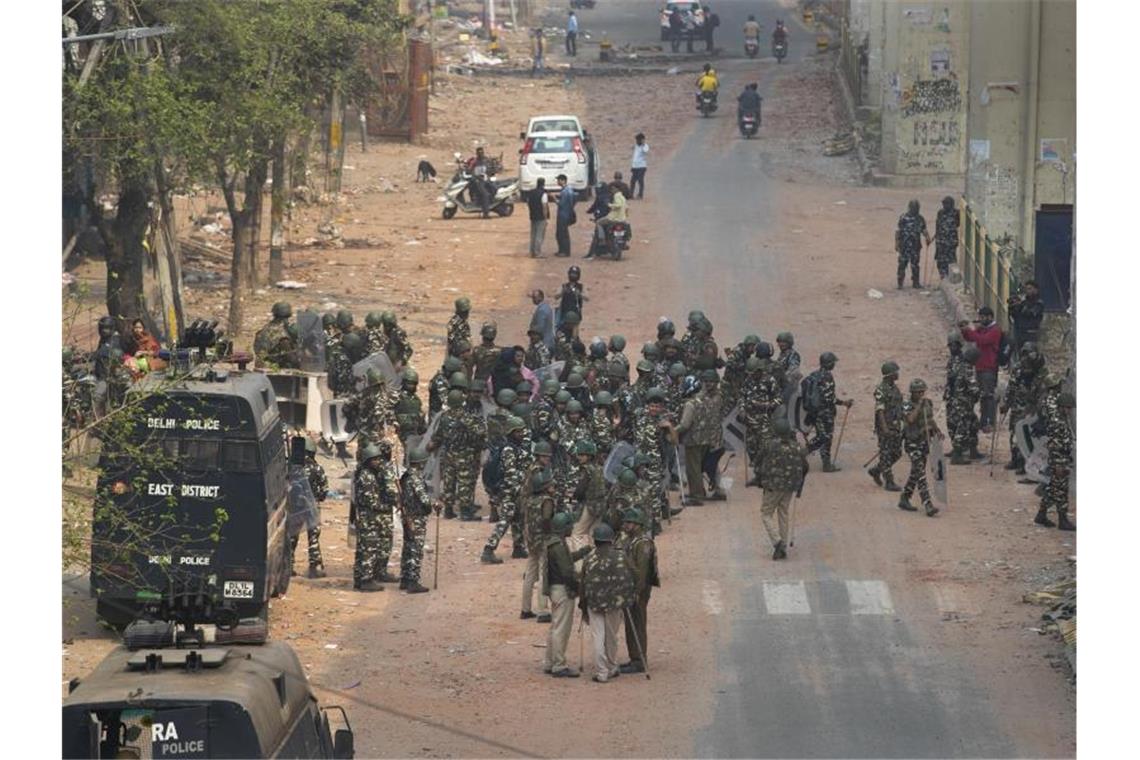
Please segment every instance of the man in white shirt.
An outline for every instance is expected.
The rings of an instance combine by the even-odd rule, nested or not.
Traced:
[[[645,135],[639,132],[635,138],[631,163],[630,199],[634,199],[633,192],[637,191],[637,199],[642,199],[644,191],[644,179],[647,166],[647,157],[649,150],[649,146],[645,139]]]

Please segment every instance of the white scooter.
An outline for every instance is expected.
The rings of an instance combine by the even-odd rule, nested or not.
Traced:
[[[442,197],[443,207],[442,214],[444,219],[452,219],[460,209],[466,213],[481,214],[483,210],[470,185],[476,179],[474,175],[468,172],[459,153],[455,153],[457,171],[445,189]],[[502,162],[493,160],[487,178],[494,190],[494,196],[488,201],[488,211],[503,217],[510,216],[514,210],[514,202],[519,190],[519,178],[512,178],[497,180],[494,173]]]

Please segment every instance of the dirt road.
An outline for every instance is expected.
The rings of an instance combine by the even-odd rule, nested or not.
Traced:
[[[939,295],[894,288],[890,230],[912,193],[929,209],[944,193],[859,188],[851,158],[823,158],[818,144],[839,126],[827,65],[808,61],[780,66],[760,61],[721,66],[724,93],[757,79],[766,92],[760,140],[739,140],[730,108],[705,121],[694,115],[688,78],[665,76],[586,80],[548,93],[586,114],[613,169],[626,170],[626,143],[642,129],[653,147],[645,200],[630,205],[637,239],[623,262],[527,258],[524,214],[486,224],[467,218],[445,226],[431,211],[432,188],[406,190],[415,211],[399,212],[391,193],[364,194],[355,201],[362,228],[392,242],[389,250],[298,251],[294,258],[325,296],[363,310],[394,306],[409,325],[421,377],[438,367],[448,305],[459,291],[473,295],[476,321],[496,317],[503,340],[521,343],[531,307],[524,294],[534,284],[555,291],[570,263],[581,265],[589,296],[583,335],[625,334],[634,356],[663,314],[680,323],[693,307],[706,311],[722,348],[755,331],[766,340],[788,328],[810,368],[822,350],[837,352],[839,395],[855,398],[835,475],[813,472],[797,507],[796,545],[785,563],[774,563],[759,518],[759,491],[737,487],[726,504],[687,509],[658,540],[663,587],[655,591],[649,611],[651,681],[628,675],[604,686],[582,679],[555,681],[540,673],[546,626],[518,619],[521,560],[488,568],[477,561],[490,525],[444,521],[440,545],[440,591],[418,596],[351,592],[351,554],[344,545],[346,502],[326,503],[324,545],[330,577],[320,582],[296,579],[287,597],[272,604],[272,634],[295,645],[322,699],[347,706],[363,757],[542,756],[1072,756],[1075,752],[1074,698],[1056,644],[1032,631],[1038,611],[1020,603],[1021,595],[1075,552],[1072,536],[1032,526],[1033,493],[1002,472],[975,465],[951,471],[951,507],[935,519],[904,512],[858,468],[872,453],[871,394],[883,359],[902,364],[903,383],[922,375],[940,398],[945,328]],[[64,675],[81,673],[112,642],[90,637],[89,607],[76,603]],[[353,155],[354,165],[386,160],[412,173],[417,148]],[[589,230],[578,225],[574,248],[581,256]],[[576,629],[567,659],[577,668],[579,641]],[[730,470],[737,485],[745,480],[738,462]],[[344,466],[325,459],[332,477]],[[999,435],[999,464],[1008,455]],[[435,554],[427,554],[425,583]]]

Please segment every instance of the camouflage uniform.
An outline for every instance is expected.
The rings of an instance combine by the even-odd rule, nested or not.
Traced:
[[[555,408],[548,397],[542,397],[533,407],[531,411],[531,426],[532,438],[536,441],[542,440],[551,442],[551,435],[559,428],[559,419]]]
[[[536,370],[549,365],[554,361],[550,351],[542,340],[538,341],[529,345],[524,354],[524,366],[532,370]]]
[[[496,505],[499,518],[485,546],[492,551],[496,549],[508,529],[512,530],[513,538],[517,546],[521,546],[522,538],[516,518],[520,505],[521,490],[533,457],[528,447],[508,439],[504,445],[501,454],[502,479],[496,501]]]
[[[343,346],[343,334],[339,332],[328,338],[326,344],[326,364],[329,386],[335,397],[343,397],[350,396],[354,390],[354,381],[352,373],[352,363]]]
[[[477,422],[483,426],[481,431],[466,409],[448,407],[443,412],[433,442],[437,440],[444,449],[441,461],[441,500],[450,513],[457,510],[466,515],[471,515],[474,495],[474,481],[478,474],[479,456],[485,434],[485,424],[480,418]]]
[[[821,368],[817,371],[819,375],[819,388],[821,404],[820,409],[814,412],[811,420],[814,430],[814,435],[807,447],[808,454],[818,449],[825,464],[830,462],[831,448],[837,409],[836,386],[833,374],[830,370]]]
[[[727,350],[728,355],[723,378],[723,393],[727,410],[732,410],[740,400],[746,376],[745,364],[751,353],[745,351],[745,346],[742,342],[736,348]]]
[[[624,377],[628,380],[630,373],[631,366],[629,360],[623,352],[619,351],[611,351],[610,353],[609,360],[611,364],[616,363],[620,364],[624,373]]]
[[[942,277],[946,277],[949,273],[949,264],[956,260],[956,252],[958,245],[958,233],[960,222],[960,215],[958,209],[947,209],[943,208],[938,211],[936,219],[935,238],[936,249],[934,258],[939,272]]]
[[[422,403],[417,394],[402,389],[393,410],[398,436],[401,443],[406,444],[408,436],[422,435],[426,432],[427,426],[422,407]]]
[[[385,574],[393,538],[393,519],[392,510],[398,502],[398,493],[394,470],[386,462],[379,471],[371,469],[366,463],[361,463],[356,469],[354,477],[354,506],[357,541],[353,573],[353,582],[356,587],[369,580],[377,580]]]
[[[877,462],[869,472],[873,476],[881,475],[887,484],[894,484],[892,466],[902,457],[902,444],[901,429],[903,402],[902,394],[894,383],[884,378],[874,391],[875,410],[875,433],[877,437],[879,454]],[[887,425],[885,429],[879,426],[878,411],[883,411]]]
[[[620,530],[623,521],[622,516],[626,510],[634,508],[638,509],[648,516],[652,510],[652,504],[643,500],[644,495],[640,480],[636,485],[628,487],[617,483],[607,495],[606,510],[604,521],[616,531]]]
[[[784,372],[785,377],[791,376],[799,370],[802,361],[799,353],[793,347],[786,350],[781,350],[776,360]]]
[[[486,446],[487,436],[487,423],[479,412],[466,408],[461,418],[463,450],[458,466],[458,480],[457,501],[462,507],[461,512],[473,517],[475,512],[475,488],[480,472],[480,457]]]
[[[523,580],[521,610],[524,614],[532,612],[533,591],[535,583],[539,584],[538,614],[543,615],[549,614],[549,597],[546,589],[546,558],[545,545],[548,539],[547,529],[554,512],[554,504],[551,497],[544,493],[535,494],[529,492],[529,483],[524,488],[524,495],[520,504],[524,526],[524,536],[527,553],[527,562]],[[562,539],[554,537],[560,544]]]
[[[601,466],[590,462],[580,468],[578,481],[574,493],[575,508],[579,516],[573,527],[569,543],[572,549],[589,544],[591,532],[594,526],[604,518],[606,507],[606,483]]]
[[[747,375],[742,390],[742,418],[746,427],[746,449],[754,471],[759,475],[767,442],[771,439],[772,414],[782,402],[782,382],[772,367],[773,363],[768,362],[766,366]]]
[[[634,578],[635,604],[629,607],[629,620],[625,621],[625,638],[630,663],[638,670],[644,670],[644,664],[641,654],[648,650],[647,627],[647,609],[653,587],[660,587],[656,547],[651,535],[639,525],[636,530],[628,534],[623,533],[614,545],[625,553]],[[630,625],[631,620],[633,625],[632,631]]]
[[[798,489],[807,470],[806,449],[791,436],[786,437],[778,436],[767,442],[764,452],[760,478],[763,490],[761,514],[762,520],[773,546],[787,546],[789,536],[788,511],[792,499]]]
[[[910,266],[913,284],[917,287],[919,283],[919,272],[922,238],[927,232],[927,226],[924,217],[919,214],[912,214],[908,212],[899,218],[896,234],[896,248],[898,255],[897,279],[900,288],[905,277],[907,266]]]
[[[449,320],[446,327],[447,333],[447,348],[449,353],[454,351],[456,344],[461,340],[470,343],[471,339],[471,328],[467,317],[454,314]]]
[[[502,348],[491,343],[492,344],[482,343],[473,349],[474,371],[474,382],[480,384],[485,383],[499,357]]]
[[[326,500],[328,492],[328,480],[323,467],[312,458],[306,458],[304,465],[304,471],[315,499],[319,503]],[[324,566],[319,542],[321,530],[319,519],[317,524],[307,530],[308,560],[310,567]],[[299,534],[291,536],[291,557],[294,556],[299,540]]]
[[[591,426],[585,415],[581,414],[579,423],[571,423],[567,416],[559,421],[559,428],[558,445],[562,450],[565,457],[573,459],[574,455],[574,449],[579,441],[591,440]]]
[[[933,417],[933,406],[929,399],[923,399],[922,403],[926,405],[925,426],[922,413],[914,423],[906,423],[905,418],[918,407],[914,401],[909,398],[903,402],[902,409],[904,430],[903,445],[911,464],[910,472],[903,490],[903,498],[908,499],[917,489],[923,504],[929,512],[933,505],[929,490],[926,472],[929,449],[928,436],[937,434],[938,429]]]
[[[1048,508],[1054,508],[1060,521],[1067,520],[1070,470],[1073,462],[1073,435],[1067,409],[1059,404],[1060,387],[1046,391],[1041,404],[1041,414],[1044,420],[1048,442],[1048,462],[1050,475],[1040,507],[1040,511],[1047,514]]]
[[[609,544],[601,543],[585,560],[582,572],[582,593],[579,603],[581,609],[589,612],[589,623],[594,644],[595,662],[595,679],[604,682],[618,674],[617,651],[618,644],[617,637],[618,629],[622,622],[624,608],[636,599],[635,580],[624,551]]]
[[[382,383],[370,386],[351,396],[345,408],[346,415],[353,423],[360,436],[358,443],[361,447],[368,441],[375,442],[381,440],[387,427],[395,425],[396,419],[393,410],[397,395]]]
[[[434,418],[435,415],[443,411],[445,402],[449,389],[449,375],[441,368],[431,379],[429,383],[429,417]]]
[[[573,357],[572,340],[563,329],[555,330],[553,357],[554,361],[572,361]]]
[[[409,587],[418,585],[420,581],[428,520],[432,511],[431,501],[423,475],[422,468],[410,467],[400,479],[401,499],[403,510],[403,548],[401,554],[401,580]]]
[[[413,354],[413,350],[410,344],[405,329],[393,324],[386,333],[387,339],[386,353],[394,366],[406,366]]]
[[[365,354],[370,355],[378,353],[385,352],[388,346],[388,337],[381,326],[376,326],[372,327],[366,327],[364,336]]]
[[[658,520],[666,519],[669,510],[664,481],[665,473],[664,439],[666,434],[659,426],[662,421],[676,421],[667,411],[654,417],[645,406],[634,412],[633,429],[633,443],[638,451],[649,457],[650,461],[647,465],[647,476],[644,480],[647,493],[652,495],[651,499],[643,502],[648,511],[646,516],[651,515]]]
[[[559,511],[572,512],[574,507],[576,490],[582,474],[582,468],[575,455],[570,454],[565,456],[560,464],[556,463],[555,469],[554,492],[556,506]]]
[[[595,407],[590,414],[589,421],[589,438],[596,444],[599,454],[607,457],[614,445],[614,433],[612,421],[606,407]]]
[[[1038,370],[1021,366],[1014,373],[1007,385],[1006,393],[1002,403],[1003,410],[1008,413],[1010,449],[1012,453],[1012,466],[1008,469],[1016,469],[1024,466],[1024,459],[1016,443],[1016,428],[1019,421],[1030,414],[1033,386],[1038,378]]]
[[[297,340],[288,332],[288,319],[274,319],[256,333],[254,344],[255,366],[260,367],[287,369],[299,369],[298,346]]]
[[[954,356],[948,363],[947,383],[944,397],[946,402],[947,428],[956,453],[977,451],[979,419],[974,409],[980,398],[981,394],[972,365],[959,356]]]

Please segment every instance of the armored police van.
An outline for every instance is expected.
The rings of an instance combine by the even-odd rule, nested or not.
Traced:
[[[270,382],[262,373],[218,370],[203,364],[176,379],[158,372],[132,386],[120,426],[104,440],[93,518],[91,589],[100,619],[120,627],[139,617],[179,620],[180,610],[194,608],[197,622],[232,629],[244,619],[267,619],[268,599],[286,591],[292,569],[286,530],[287,463],[282,424]]]
[[[253,646],[198,645],[176,648],[115,648],[86,679],[72,681],[62,709],[63,758],[353,758],[353,735],[344,710],[338,707],[319,708],[296,654],[285,643],[275,641]]]

